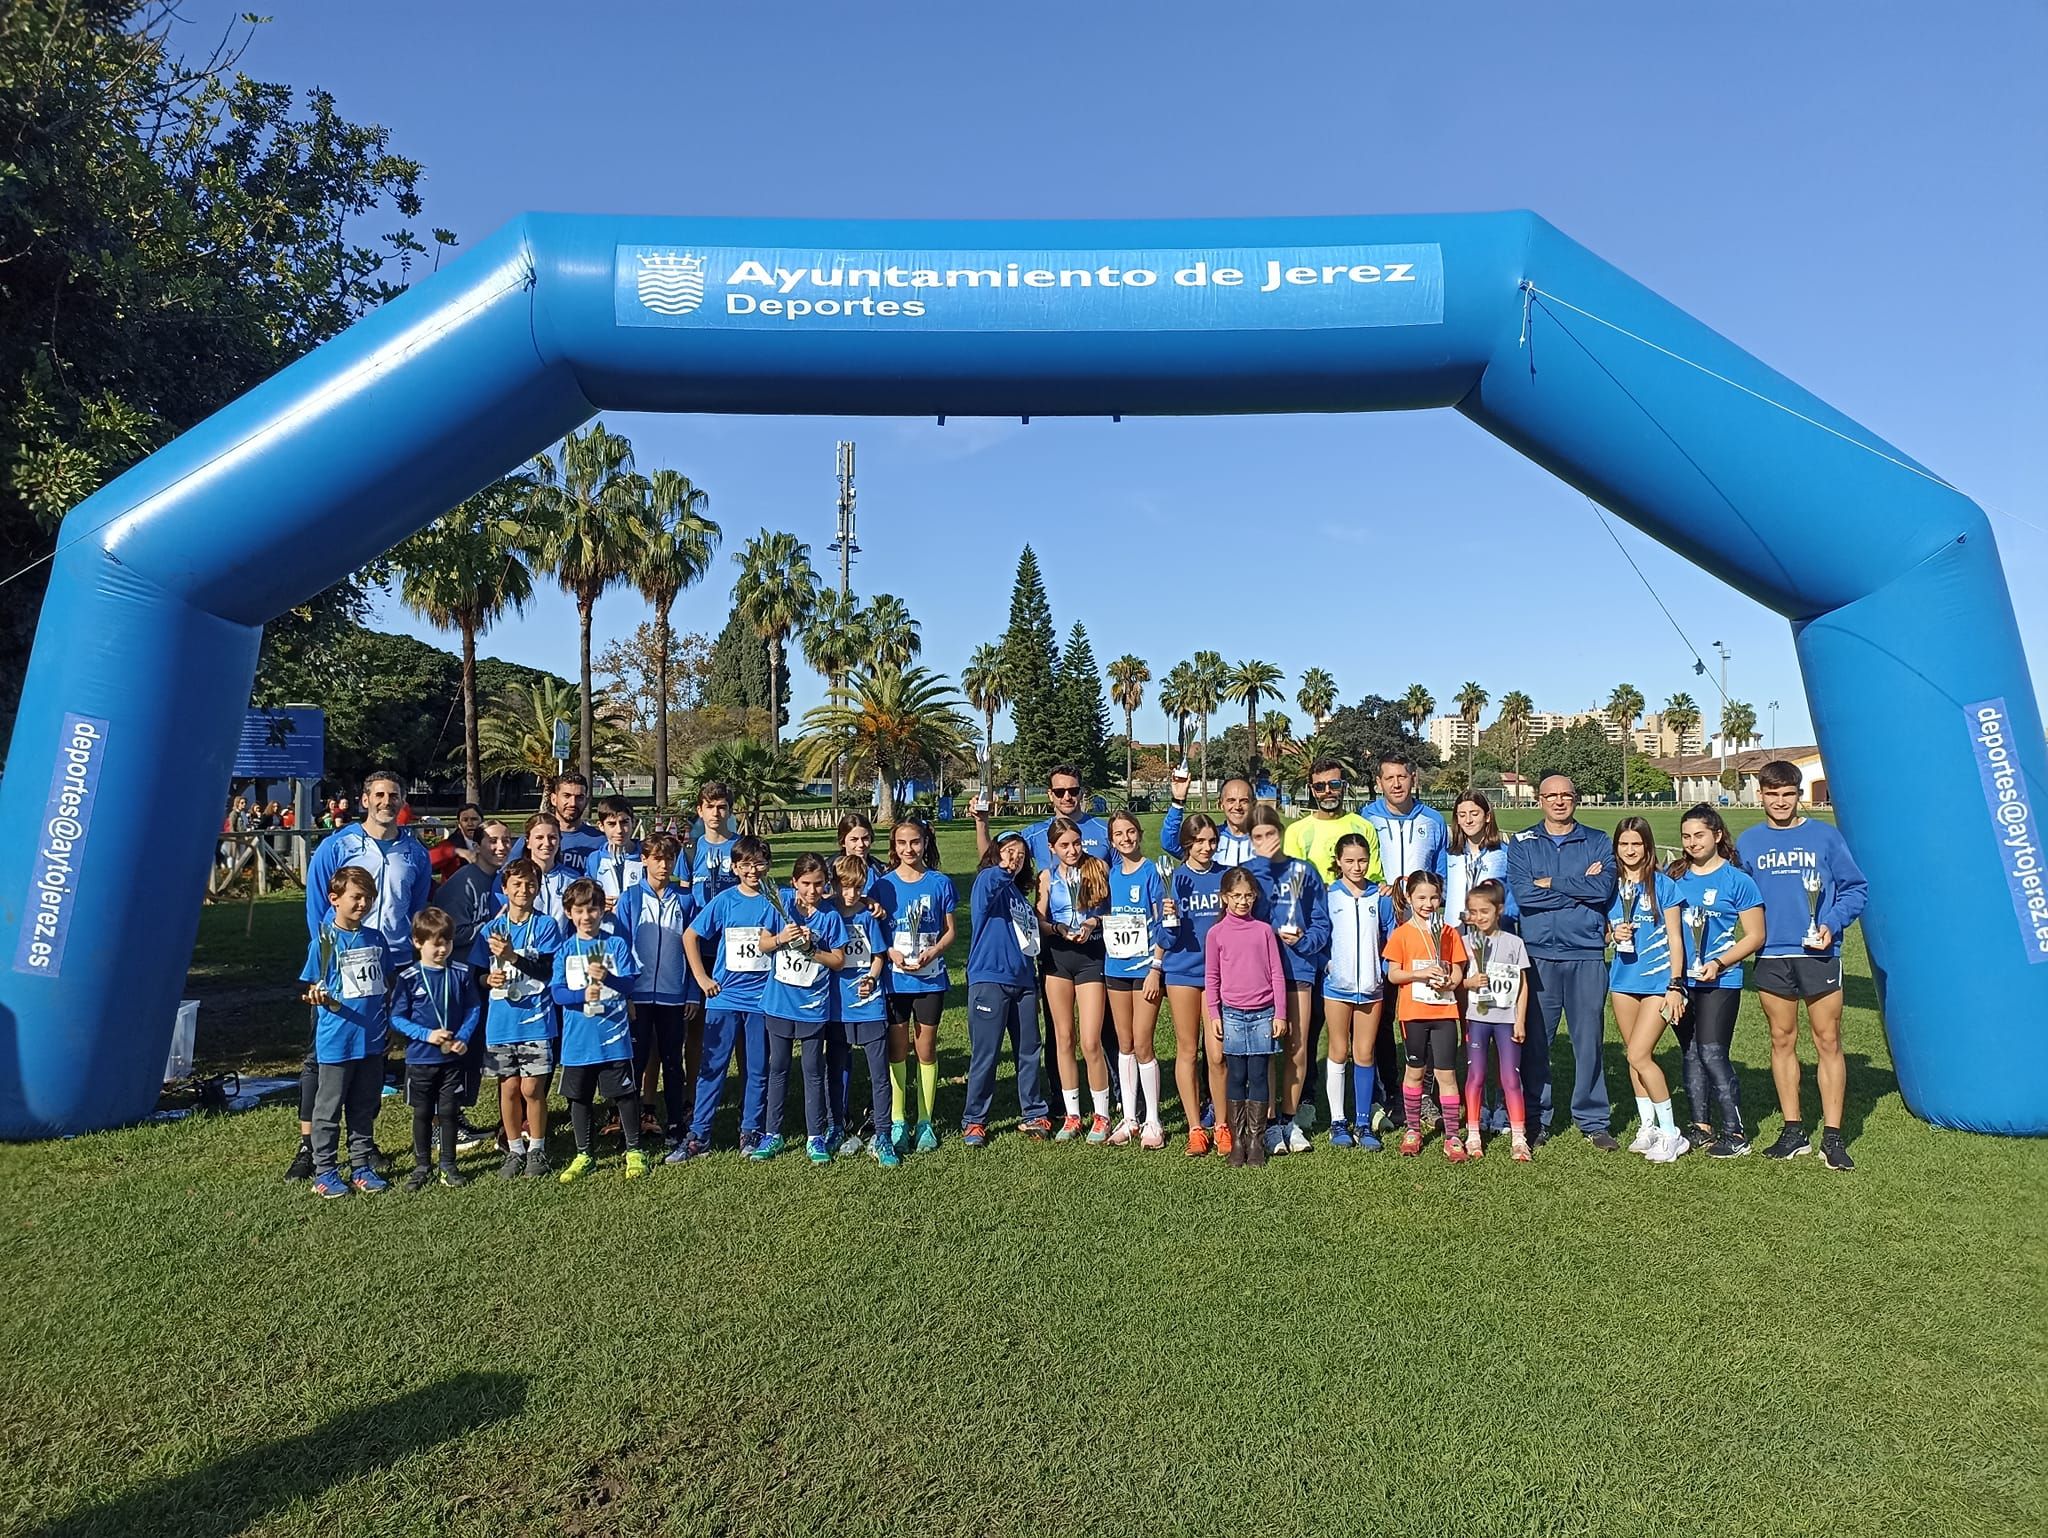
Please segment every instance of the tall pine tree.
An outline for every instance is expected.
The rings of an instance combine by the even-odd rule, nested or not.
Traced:
[[[1009,705],[1015,737],[1010,762],[1021,786],[1043,785],[1049,768],[1059,761],[1059,699],[1055,675],[1058,661],[1051,610],[1034,551],[1027,544],[1020,556],[1010,607],[1009,625],[1001,645],[1010,687]]]
[[[1102,682],[1084,626],[1076,621],[1060,658],[1056,679],[1057,705],[1055,716],[1057,723],[1055,762],[1070,762],[1080,767],[1087,785],[1092,788],[1105,784],[1108,775],[1107,752],[1110,723]]]
[[[771,671],[768,642],[735,610],[712,647],[704,688],[704,703],[736,710],[767,710]],[[785,674],[778,704],[778,725],[788,725],[789,689]]]

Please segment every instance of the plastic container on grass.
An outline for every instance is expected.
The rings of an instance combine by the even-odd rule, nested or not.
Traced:
[[[201,1001],[185,998],[179,1005],[164,1075],[164,1083],[171,1083],[188,1078],[192,1075],[197,1016]]]

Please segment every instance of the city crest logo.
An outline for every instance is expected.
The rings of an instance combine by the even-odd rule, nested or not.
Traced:
[[[688,252],[641,254],[637,285],[638,298],[647,309],[666,316],[685,316],[698,309],[703,300],[705,263],[700,257]]]

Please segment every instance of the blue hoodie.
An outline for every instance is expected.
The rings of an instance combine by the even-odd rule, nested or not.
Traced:
[[[418,963],[403,969],[391,994],[390,1026],[408,1039],[405,1056],[408,1064],[439,1064],[464,1059],[430,1042],[434,1031],[449,1028],[464,1045],[465,1054],[474,1047],[480,1018],[477,981],[467,964],[452,961],[442,968],[430,968]]]
[[[1508,844],[1508,887],[1519,913],[1519,932],[1532,959],[1605,961],[1607,916],[1616,898],[1617,883],[1611,838],[1602,830],[1577,822],[1560,838],[1553,838],[1541,825],[1516,833]],[[1534,886],[1536,879],[1548,877],[1549,887]],[[1597,864],[1595,875],[1586,873]]]
[[[1313,984],[1327,955],[1331,939],[1331,920],[1325,883],[1309,862],[1283,855],[1273,859],[1255,855],[1241,867],[1253,875],[1261,887],[1261,900],[1253,915],[1278,930],[1291,915],[1298,918],[1303,932],[1293,945],[1281,938],[1278,949],[1290,984]],[[1300,885],[1298,905],[1293,902],[1296,880]]]
[[[1745,830],[1737,840],[1738,860],[1751,874],[1763,897],[1766,931],[1762,957],[1802,956],[1829,957],[1838,956],[1843,932],[1863,914],[1869,885],[1834,825],[1804,817],[1792,827],[1780,830],[1763,823]],[[1807,870],[1818,870],[1822,883],[1816,922],[1832,931],[1833,942],[1827,951],[1808,950],[1803,943],[1810,916],[1802,877]]]

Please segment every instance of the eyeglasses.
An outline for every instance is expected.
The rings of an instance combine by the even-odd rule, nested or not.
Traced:
[[[1340,791],[1346,788],[1347,781],[1341,778],[1311,783],[1311,789],[1318,792],[1329,791]]]
[[[1081,793],[1081,787],[1077,785],[1066,787],[1051,786],[1048,794],[1059,797],[1078,797]]]

